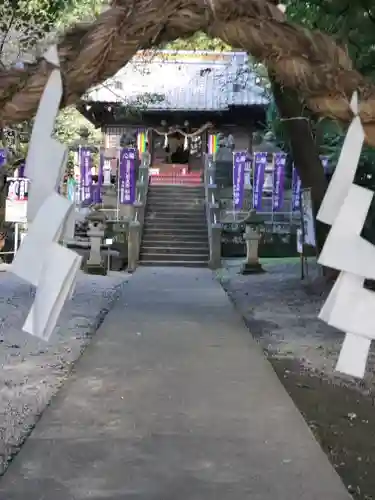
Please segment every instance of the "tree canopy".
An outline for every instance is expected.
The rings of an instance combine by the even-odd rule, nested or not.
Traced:
[[[375,79],[375,4],[370,0],[311,0],[307,2],[303,0],[286,0],[287,7],[286,14],[290,20],[303,25],[308,28],[323,31],[335,37],[342,45],[346,47],[357,70],[370,79]],[[344,136],[344,132],[338,124],[329,120],[315,121],[313,116],[306,112],[307,116],[312,120],[317,144],[321,153],[329,156],[333,165],[337,162]],[[271,104],[268,113],[268,124],[280,144],[287,148],[288,142],[275,105]],[[375,172],[375,149],[366,146],[361,157],[359,175],[368,175],[363,172],[370,170]]]
[[[99,14],[105,4],[105,0],[3,0],[0,6],[0,65],[5,67],[30,61],[39,56],[49,43],[57,37],[61,31],[78,21],[90,20]],[[75,108],[71,107],[63,110],[58,114],[56,125],[56,132],[60,139],[67,144],[78,139],[80,129],[84,126],[88,128],[92,137],[99,141],[100,137],[98,132],[94,128]],[[19,155],[25,155],[24,145],[19,148]],[[28,129],[30,124],[21,124],[21,129]]]

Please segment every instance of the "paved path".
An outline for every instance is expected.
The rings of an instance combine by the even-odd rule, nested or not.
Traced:
[[[47,410],[31,436],[0,482],[0,498],[6,500],[206,500],[349,500],[348,494],[268,363],[233,309],[227,297],[208,270],[140,268],[133,276],[118,303],[107,317],[92,344],[87,348],[74,373]]]

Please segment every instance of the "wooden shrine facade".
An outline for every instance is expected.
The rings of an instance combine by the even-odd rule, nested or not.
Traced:
[[[190,170],[201,169],[203,154],[212,151],[212,137],[219,133],[226,135],[232,135],[236,149],[252,150],[252,137],[254,132],[264,126],[268,100],[255,80],[255,74],[249,68],[246,54],[233,52],[225,53],[206,52],[200,53],[186,51],[176,52],[161,51],[157,57],[148,62],[137,62],[137,58],[126,66],[122,72],[109,82],[89,93],[78,105],[79,111],[97,127],[102,129],[105,155],[108,159],[114,156],[116,151],[122,144],[123,138],[133,134],[141,152],[147,147],[152,156],[152,165],[177,164],[187,165]],[[161,96],[161,102],[138,103],[150,94]]]

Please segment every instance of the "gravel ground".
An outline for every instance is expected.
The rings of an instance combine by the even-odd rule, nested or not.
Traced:
[[[270,263],[263,265],[267,272],[263,274],[243,276],[239,272],[238,261],[229,261],[219,277],[224,288],[242,315],[251,332],[261,344],[268,355],[280,359],[297,359],[307,368],[327,377],[363,388],[374,383],[373,368],[375,361],[374,352],[371,353],[365,380],[359,383],[354,379],[335,372],[335,366],[345,334],[333,328],[318,319],[319,312],[329,292],[326,282],[321,277],[319,267],[313,262],[309,262],[309,274],[307,279],[300,281],[300,263],[286,263],[282,264]]]
[[[259,341],[281,381],[299,409],[353,497],[357,500],[375,500],[375,446],[375,390],[374,371],[375,357],[373,349],[368,362],[366,377],[362,382],[333,371],[345,334],[328,326],[317,318],[318,313],[330,289],[319,275],[319,268],[310,263],[310,279],[301,283],[299,264],[269,264],[264,266],[267,271],[264,275],[240,276],[238,263],[234,262],[221,271],[219,277],[225,289],[242,315],[253,336]]]
[[[80,274],[74,296],[64,307],[54,333],[48,343],[37,339],[23,332],[22,327],[33,299],[33,289],[28,285],[23,283],[10,273],[0,273],[1,296],[0,301],[0,360],[2,368],[0,372],[0,474],[3,473],[9,461],[16,452],[35,424],[41,414],[68,374],[74,362],[78,358],[107,313],[129,276],[120,273],[105,277]]]

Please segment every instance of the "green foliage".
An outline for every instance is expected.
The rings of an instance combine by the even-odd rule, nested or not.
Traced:
[[[359,71],[367,76],[371,77],[375,77],[375,54],[373,49],[375,38],[375,4],[369,0],[311,0],[307,3],[302,0],[288,0],[287,5],[288,5],[287,14],[289,19],[295,22],[302,24],[308,28],[320,30],[334,36],[339,43],[346,46],[355,66]]]
[[[38,54],[38,48],[45,42],[49,42],[58,34],[59,30],[78,19],[85,9],[91,12],[93,3],[98,4],[100,0],[2,0],[0,7],[0,61],[3,66],[12,65],[16,61],[30,60]]]
[[[210,51],[229,51],[233,49],[230,46],[224,43],[221,39],[208,37],[205,33],[197,32],[192,37],[184,39],[177,39],[174,41],[159,48],[171,50],[181,50]]]
[[[19,62],[32,60],[39,55],[46,45],[59,35],[59,31],[77,22],[90,20],[99,14],[106,0],[2,0],[0,7],[0,65],[7,67]],[[75,108],[66,108],[59,113],[56,122],[56,134],[63,143],[70,144],[79,140],[79,132],[83,126],[88,129],[90,133],[89,141],[99,144],[101,140],[100,131],[95,130],[92,124],[85,119]],[[19,144],[13,158],[15,162],[21,157],[25,156],[27,152],[27,144]],[[31,130],[32,122],[15,126],[16,130]]]
[[[356,69],[371,79],[375,79],[375,4],[369,0],[311,0],[307,2],[303,0],[287,0],[287,15],[290,20],[311,29],[316,29],[334,36],[338,42],[347,48]],[[313,125],[315,129],[321,154],[325,154],[330,157],[332,166],[336,164],[342,145],[345,133],[339,125],[327,119],[317,123],[313,121]],[[373,148],[365,147],[361,155],[360,166],[361,175],[366,177],[366,172],[375,173],[375,152]],[[280,121],[277,112],[272,111],[269,115],[268,125],[271,130],[276,131],[278,140],[282,142],[284,137],[280,129]]]
[[[100,129],[96,129],[75,107],[67,107],[60,111],[56,120],[55,127],[55,134],[58,139],[66,145],[71,145],[80,138],[79,132],[85,127],[89,133],[88,142],[99,146],[101,142],[101,133]]]

